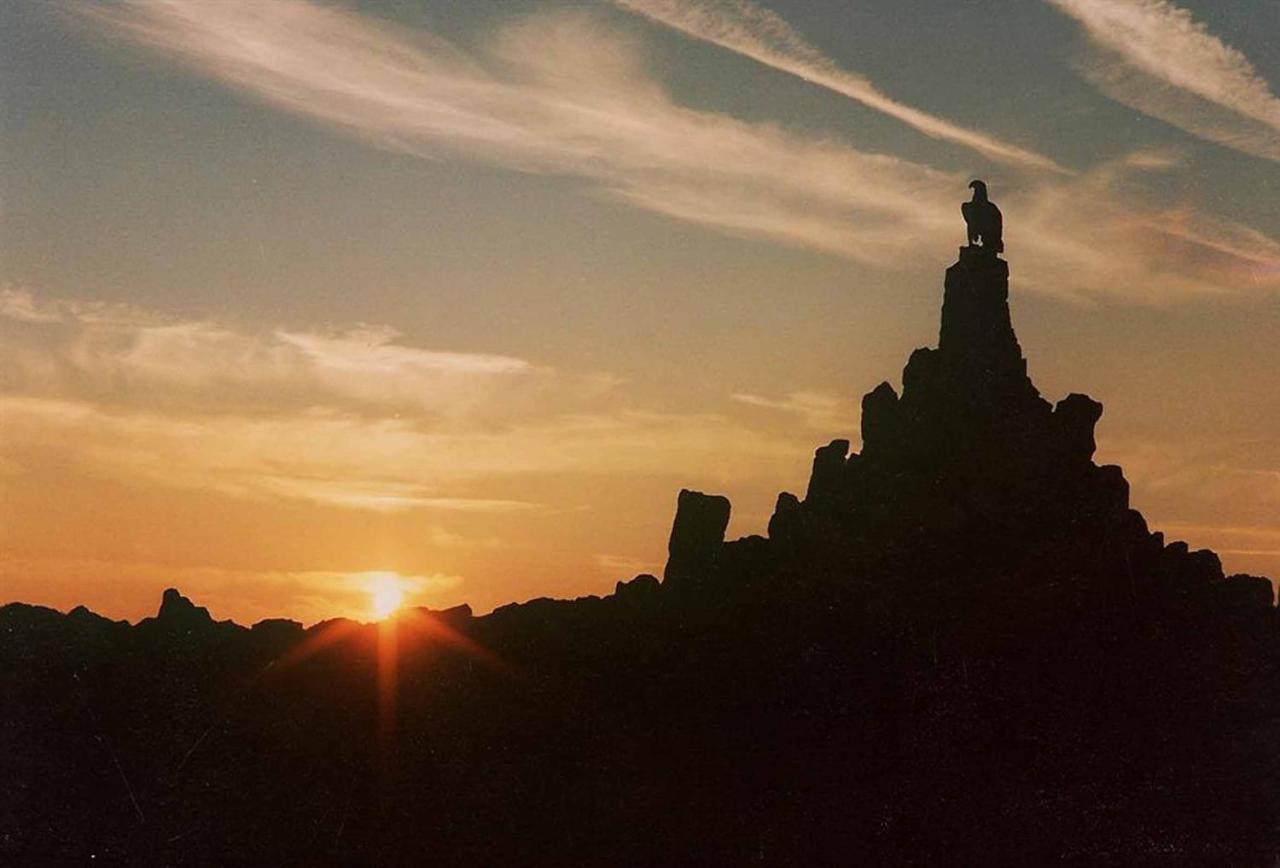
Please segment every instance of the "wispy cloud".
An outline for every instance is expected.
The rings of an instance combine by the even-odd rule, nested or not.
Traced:
[[[1141,151],[1100,164],[1070,179],[1050,179],[1011,191],[1000,204],[1006,216],[1006,236],[1022,254],[1017,257],[1013,272],[1022,287],[1046,290],[1085,301],[1112,300],[1164,304],[1207,295],[1225,296],[1280,290],[1280,241],[1244,224],[1209,214],[1189,204],[1172,207],[1147,205],[1139,192],[1145,175],[1180,168],[1178,159]]]
[[[433,431],[410,419],[369,419],[330,409],[262,417],[209,412],[178,415],[138,407],[112,409],[82,399],[0,396],[0,413],[6,418],[0,444],[17,469],[30,470],[30,461],[53,455],[65,471],[74,464],[95,474],[240,497],[307,500],[319,504],[378,511],[433,509],[492,512],[531,508],[527,501],[471,494],[479,480],[487,483],[487,491],[520,491],[520,477],[557,474],[667,478],[672,475],[728,471],[731,460],[752,459],[772,469],[787,465],[797,454],[797,446],[780,435],[768,435],[718,413],[671,414],[612,408],[522,422],[497,431]],[[732,459],[716,444],[734,443]]]
[[[197,70],[279,106],[334,125],[386,147],[434,158],[446,154],[521,170],[590,178],[607,194],[651,210],[746,235],[776,238],[868,261],[888,261],[898,238],[936,237],[952,228],[942,214],[954,210],[952,190],[961,179],[887,156],[868,154],[828,141],[798,137],[768,125],[742,123],[722,115],[686,110],[672,103],[648,74],[639,45],[582,14],[545,14],[517,21],[492,40],[488,53],[470,57],[431,35],[399,30],[369,18],[299,0],[230,0],[214,3],[168,0],[127,0],[85,12],[109,31],[162,51]]]
[[[1097,53],[1084,69],[1088,78],[1112,98],[1202,138],[1259,157],[1280,161],[1280,100],[1244,54],[1223,42],[1187,10],[1165,0],[1046,0],[1081,24]]]
[[[780,398],[771,398],[750,393],[736,393],[731,396],[733,400],[745,405],[798,416],[812,429],[831,433],[842,432],[847,433],[856,427],[856,405],[852,399],[808,391],[796,391]]]
[[[1019,147],[904,104],[884,94],[866,77],[843,69],[811,45],[784,20],[771,11],[746,0],[613,0],[617,5],[697,39],[714,44],[844,96],[898,120],[927,136],[965,146],[997,162],[1055,172],[1067,171],[1050,158],[1027,148]]]
[[[282,108],[327,123],[380,146],[433,158],[446,156],[538,173],[552,173],[589,180],[597,192],[648,210],[725,232],[804,247],[888,268],[916,260],[921,249],[945,251],[960,235],[956,198],[969,178],[894,157],[869,153],[840,142],[674,104],[648,70],[640,44],[585,14],[555,13],[520,19],[490,38],[488,51],[467,54],[429,34],[403,30],[354,13],[299,0],[227,0],[215,4],[185,0],[122,0],[84,13],[107,31],[165,53],[191,68]],[[1023,173],[1001,188],[1010,250],[1024,251],[1018,275],[1024,288],[1083,298],[1162,300],[1199,294],[1270,290],[1280,286],[1280,258],[1275,241],[1246,227],[1200,219],[1195,225],[1116,194],[1116,174],[1154,171],[1166,166],[1122,160],[1075,176],[1046,172]],[[821,60],[782,24],[754,7],[739,6],[748,32],[813,64]]]
[[[240,412],[334,406],[368,414],[409,413],[428,416],[437,428],[453,420],[474,424],[492,420],[491,408],[500,407],[507,420],[545,407],[553,381],[559,394],[589,395],[609,390],[615,382],[605,376],[566,377],[522,359],[498,354],[439,351],[412,346],[387,326],[356,325],[324,330],[250,329],[224,322],[184,319],[127,307],[90,302],[41,299],[28,290],[0,287],[0,360],[5,361],[0,383],[9,392],[37,394],[71,394],[117,401],[143,397],[149,405],[171,407],[220,405]]]
[[[646,570],[653,572],[659,568],[639,558],[623,555],[603,553],[595,555],[594,562],[598,567],[611,573],[625,577],[632,577],[641,573]]]
[[[652,475],[720,466],[715,443],[734,442],[736,453],[776,467],[792,458],[796,449],[778,434],[764,434],[725,414],[652,412],[631,405],[612,376],[560,372],[513,357],[428,350],[403,343],[389,330],[371,325],[325,333],[272,329],[254,330],[224,322],[185,320],[94,303],[47,300],[26,291],[0,289],[0,452],[7,460],[0,472],[11,477],[44,462],[110,477],[240,497],[305,501],[325,506],[380,512],[415,510],[498,513],[535,509],[517,479],[540,474]]]

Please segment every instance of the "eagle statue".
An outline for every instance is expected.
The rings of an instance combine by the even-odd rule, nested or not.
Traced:
[[[984,181],[974,180],[968,186],[973,189],[972,200],[961,205],[962,214],[967,225],[968,240],[970,247],[980,246],[993,255],[1003,251],[1002,228],[1002,216],[998,207],[988,199],[987,187]]]

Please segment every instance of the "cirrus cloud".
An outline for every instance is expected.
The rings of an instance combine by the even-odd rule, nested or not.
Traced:
[[[288,111],[298,113],[383,147],[434,159],[445,157],[585,180],[594,193],[721,232],[816,250],[885,268],[917,259],[919,249],[944,250],[958,239],[957,195],[969,177],[840,142],[676,104],[649,71],[641,43],[589,14],[545,13],[510,21],[480,51],[468,53],[428,33],[405,30],[362,15],[301,0],[231,0],[207,4],[188,0],[121,0],[83,13],[106,32],[161,52],[193,70]],[[1194,227],[1113,188],[1117,172],[1141,173],[1161,168],[1122,159],[1069,177],[1053,171],[1023,173],[1001,188],[1011,249],[1023,250],[1021,280],[1026,288],[1076,298],[1154,301],[1280,287],[1280,245],[1259,231],[1224,220],[1202,220]],[[779,43],[815,63],[784,30]]]
[[[1087,77],[1105,93],[1120,102],[1200,137],[1254,156],[1280,161],[1280,101],[1244,54],[1223,42],[1186,10],[1166,0],[1046,0],[1081,24],[1097,53],[1084,70]]]
[[[999,140],[987,134],[960,126],[885,96],[868,78],[845,70],[818,51],[778,15],[747,0],[614,0],[615,4],[697,39],[729,50],[832,91],[885,114],[930,137],[965,146],[994,161],[1017,166],[1066,173],[1062,167],[1044,154]]]

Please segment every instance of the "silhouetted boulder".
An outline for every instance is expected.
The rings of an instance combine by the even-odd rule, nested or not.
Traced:
[[[935,404],[943,397],[942,390],[946,389],[948,385],[945,379],[944,359],[935,348],[921,347],[913,351],[903,371],[903,394],[909,393],[914,401]]]
[[[800,534],[803,520],[803,513],[800,501],[795,495],[789,492],[781,492],[777,499],[774,512],[769,522],[768,529],[769,539],[777,541],[781,544],[788,544],[797,540]]]
[[[186,628],[199,627],[212,624],[213,620],[207,608],[197,606],[188,598],[174,588],[169,588],[164,591],[160,608],[156,617],[161,624]]]
[[[627,582],[620,581],[616,583],[615,594],[619,601],[629,603],[651,599],[655,597],[661,587],[659,581],[655,576],[648,574],[641,574]]]
[[[862,399],[861,434],[864,454],[869,456],[892,450],[896,444],[899,431],[898,395],[889,383],[883,382]]]
[[[453,627],[464,627],[473,619],[473,611],[470,605],[465,603],[445,609],[433,611],[433,615],[442,622]]]
[[[816,450],[805,500],[809,502],[816,503],[834,498],[842,488],[845,480],[845,468],[850,442],[846,439],[838,439]]]
[[[678,496],[677,509],[668,546],[669,558],[664,573],[664,584],[678,589],[695,585],[709,576],[723,543],[729,520],[731,507],[728,499],[719,495],[710,495],[683,489]]]
[[[1065,459],[1072,462],[1087,462],[1091,460],[1096,449],[1094,429],[1103,412],[1102,404],[1091,399],[1085,395],[1073,393],[1057,403],[1052,417],[1058,429]]]
[[[314,637],[327,634],[334,635],[342,635],[358,632],[364,625],[352,619],[341,617],[321,620],[305,629],[304,634],[308,637]]]
[[[473,612],[469,604],[460,604],[460,605],[441,610],[432,609],[428,607],[416,607],[412,610],[417,614],[455,626],[464,625],[473,618]]]
[[[1273,607],[1275,598],[1275,588],[1268,578],[1242,574],[1235,574],[1225,578],[1223,582],[1224,594],[1229,606],[1236,611],[1261,612],[1269,610]]]
[[[286,643],[300,639],[304,631],[303,625],[298,621],[287,619],[273,619],[260,620],[252,625],[251,632],[255,637],[277,643]]]
[[[1213,583],[1223,581],[1225,577],[1220,557],[1212,550],[1200,549],[1190,553],[1189,558],[1192,570],[1200,576],[1205,583]]]
[[[1130,501],[1130,485],[1124,477],[1122,468],[1116,465],[1103,465],[1096,469],[1094,476],[1096,480],[1095,490],[1104,506],[1113,514],[1118,514],[1128,510]]]

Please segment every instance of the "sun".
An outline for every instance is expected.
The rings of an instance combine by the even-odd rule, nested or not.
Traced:
[[[404,587],[400,576],[393,572],[379,572],[369,574],[370,583],[371,609],[375,617],[380,620],[388,618],[394,614],[402,607],[404,600]]]

